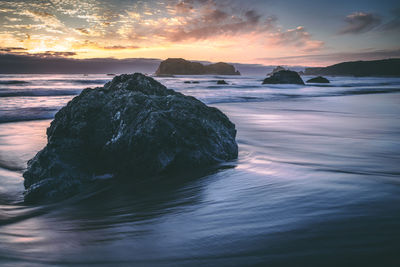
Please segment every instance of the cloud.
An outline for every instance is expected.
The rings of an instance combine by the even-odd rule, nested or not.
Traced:
[[[28,10],[24,10],[19,14],[31,17],[33,20],[41,22],[48,26],[57,27],[63,26],[62,25],[62,23],[53,15],[47,12],[41,11]]]
[[[198,0],[188,0],[186,1],[171,2],[167,9],[171,16],[163,16],[160,18],[143,19],[135,15],[134,18],[137,23],[134,27],[127,25],[119,29],[118,33],[131,41],[139,44],[151,41],[153,45],[162,43],[163,45],[190,44],[207,41],[213,42],[213,47],[217,48],[222,47],[237,47],[239,41],[253,42],[253,44],[261,46],[266,46],[266,44],[283,47],[295,47],[302,51],[317,51],[325,45],[322,41],[314,40],[309,32],[302,26],[287,30],[278,25],[278,17],[268,14],[263,14],[254,9],[242,8],[237,5],[232,1]],[[128,16],[132,18],[130,11],[127,11]]]
[[[67,51],[62,52],[54,51],[44,51],[46,52],[36,53],[35,52],[35,56],[46,58],[49,57],[68,57],[75,56],[76,54],[76,52],[71,52]]]
[[[102,47],[103,49],[110,50],[116,50],[131,49],[139,49],[142,47],[136,46],[126,46],[118,45],[115,45],[111,46],[106,46]]]
[[[399,31],[400,29],[400,8],[398,8],[392,11],[393,15],[394,15],[389,21],[382,25],[381,29],[385,31],[390,31],[394,30],[395,31]]]
[[[22,28],[31,29],[29,28],[37,29],[41,29],[51,33],[57,33],[61,34],[65,32],[63,31],[69,31],[65,27],[63,23],[54,15],[50,13],[45,11],[29,10],[28,9],[18,13],[20,15],[29,17],[36,22],[38,22],[41,24],[31,25],[30,24],[24,25],[19,25],[21,29]],[[11,28],[13,27],[12,25]]]
[[[22,19],[20,18],[10,17],[6,16],[3,18],[11,22],[15,22],[22,21]]]
[[[193,11],[193,5],[187,1],[179,1],[175,6],[175,10],[174,14],[178,13],[179,14],[187,14]]]
[[[175,9],[174,14],[178,14],[178,23],[166,30],[166,38],[173,42],[179,42],[187,40],[202,40],[218,36],[231,36],[239,34],[255,32],[260,33],[268,30],[268,25],[271,21],[266,20],[264,24],[261,20],[262,15],[254,10],[247,10],[243,12],[236,12],[225,3],[218,3],[212,0],[204,1],[182,1],[175,5]]]
[[[91,37],[98,37],[102,36],[102,34],[101,30],[97,30],[97,31],[92,29],[84,28],[74,28],[73,30],[74,32],[79,34],[80,35]]]
[[[50,58],[68,57],[75,56],[77,52],[65,51],[62,52],[58,51],[43,51],[45,52],[40,52],[34,53],[34,56],[44,58],[52,57]],[[12,55],[31,56],[32,54],[33,53],[29,53],[29,50],[25,48],[19,47],[0,47],[0,54],[5,55],[5,54]]]
[[[289,29],[285,31],[280,31],[276,33],[271,34],[272,39],[272,43],[276,45],[288,45],[295,46],[301,48],[305,52],[312,52],[320,49],[324,46],[324,42],[321,41],[313,40],[311,34],[302,26],[293,29]]]
[[[288,47],[296,47],[295,51],[316,51],[323,46],[323,42],[316,40],[304,27],[296,27],[289,29],[280,26],[277,17],[249,6],[238,0],[210,0],[128,1],[77,1],[69,0],[45,2],[39,2],[31,0],[21,1],[15,4],[11,1],[6,1],[4,7],[13,10],[6,15],[20,19],[22,22],[8,21],[7,25],[0,26],[0,30],[7,31],[13,36],[13,42],[0,41],[0,47],[23,46],[31,52],[56,51],[75,51],[79,57],[86,57],[90,55],[128,56],[129,50],[143,48],[139,53],[150,53],[150,50],[161,51],[178,54],[180,49],[187,50],[199,48],[203,52],[207,49],[216,51],[240,49],[243,45],[254,45],[255,49],[263,49],[268,47],[267,43],[275,45],[273,49],[281,51]],[[24,38],[27,33],[32,37],[28,40]]]
[[[25,51],[28,49],[21,47],[0,47],[0,51],[3,52],[16,52]]]
[[[342,28],[339,32],[341,34],[358,34],[367,32],[375,28],[376,27],[381,24],[381,18],[375,14],[369,13],[360,12],[356,12],[349,15],[345,18],[346,26]]]
[[[75,31],[79,34],[85,35],[89,35],[90,34],[89,30],[88,30],[84,28],[75,28],[74,31]]]

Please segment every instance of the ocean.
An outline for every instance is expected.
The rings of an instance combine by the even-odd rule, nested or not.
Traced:
[[[84,88],[101,86],[113,77],[105,75],[0,75],[0,266],[80,265],[195,266],[400,266],[400,78],[380,78],[328,77],[332,83],[325,85],[261,85],[263,76],[181,76],[166,78],[154,77],[169,88],[197,98],[209,105],[219,108],[236,124],[239,157],[219,170],[160,181],[144,186],[139,183],[121,184],[111,179],[104,185],[61,202],[41,205],[26,205],[23,201],[23,173],[27,161],[46,145],[46,129],[57,111]],[[225,79],[230,85],[217,85],[216,80]],[[183,81],[199,81],[188,84]]]

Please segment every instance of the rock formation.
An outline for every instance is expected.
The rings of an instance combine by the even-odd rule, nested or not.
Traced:
[[[319,77],[312,78],[308,80],[307,79],[307,83],[330,83],[330,81],[324,77],[320,76],[317,76]]]
[[[227,85],[228,83],[224,80],[218,80],[217,83],[219,85]]]
[[[278,66],[274,68],[271,73],[267,74],[267,76],[269,76],[273,75],[273,74],[283,70],[287,70],[285,68],[281,66]]]
[[[198,84],[201,82],[197,81],[184,81],[185,84]]]
[[[387,59],[383,60],[365,61],[345,62],[333,65],[327,67],[323,67],[305,68],[305,75],[326,75],[349,76],[396,76],[400,76],[400,59]]]
[[[27,202],[62,199],[78,193],[94,182],[97,177],[111,176],[128,178],[128,180],[143,179],[154,175],[198,168],[237,158],[238,148],[235,139],[236,133],[235,126],[220,110],[208,106],[196,99],[171,90],[149,77],[137,73],[130,75],[119,75],[102,87],[85,89],[58,112],[47,131],[48,142],[45,148],[29,161],[27,170],[24,174],[25,198]]]
[[[213,64],[205,65],[198,62],[192,62],[179,58],[169,58],[169,59],[162,61],[159,66],[155,74],[158,76],[161,75],[240,75],[239,71],[235,70],[234,66],[226,63],[221,62]]]
[[[293,71],[285,70],[281,70],[281,71],[274,73],[272,76],[265,78],[262,84],[297,84],[304,85],[303,81],[297,72]]]

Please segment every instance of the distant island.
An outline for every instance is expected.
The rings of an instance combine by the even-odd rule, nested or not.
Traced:
[[[398,58],[396,59],[389,59],[369,61],[363,61],[345,62],[333,65],[326,67],[314,67],[305,69],[305,75],[326,75],[349,76],[356,76],[360,77],[371,76],[400,76],[400,59]]]
[[[236,70],[234,66],[223,62],[216,63],[214,64],[204,65],[198,62],[193,62],[180,58],[169,58],[161,62],[155,74],[158,75],[205,75],[209,74],[214,75],[240,75],[240,72]]]

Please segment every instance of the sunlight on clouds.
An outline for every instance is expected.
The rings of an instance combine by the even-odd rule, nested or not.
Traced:
[[[43,27],[44,25],[47,29],[62,28],[63,24],[53,15],[49,13],[45,12],[28,10],[25,10],[21,12],[20,11],[19,15],[27,16],[32,18],[34,21],[43,23]]]
[[[266,57],[299,52],[308,53],[323,49],[324,43],[316,39],[302,26],[289,29],[279,27],[276,16],[259,14],[256,10],[242,9],[231,2],[209,0],[171,1],[164,2],[156,1],[115,1],[109,2],[90,0],[73,1],[65,0],[63,1],[51,1],[41,4],[36,1],[24,1],[15,4],[11,1],[1,1],[0,12],[6,12],[5,22],[0,28],[0,34],[6,38],[0,41],[1,47],[24,47],[27,51],[18,53],[67,52],[65,55],[77,58],[104,57],[124,58],[129,57],[147,57],[156,58],[179,57],[215,61],[226,61],[249,62],[255,58],[260,58],[260,54]],[[251,47],[244,54],[243,47]]]

